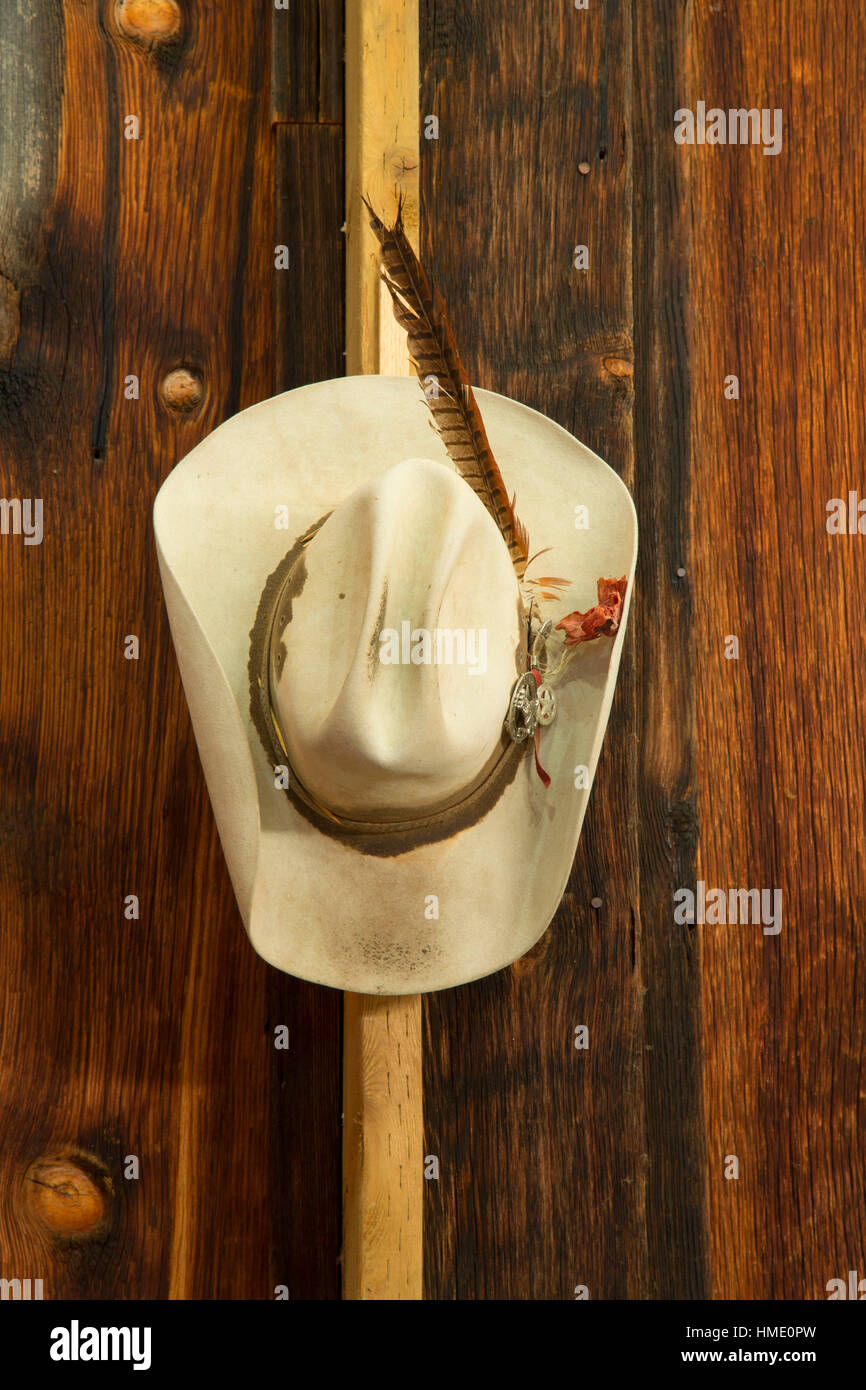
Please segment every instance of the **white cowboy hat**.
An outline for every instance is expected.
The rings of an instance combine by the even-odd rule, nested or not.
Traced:
[[[517,702],[535,693],[525,611],[509,550],[492,517],[453,466],[429,423],[416,381],[364,375],[309,385],[249,408],[220,426],[173,470],[153,508],[158,555],[173,638],[216,821],[242,918],[258,954],[282,970],[329,986],[370,994],[404,994],[448,988],[498,970],[522,955],[545,932],[565,889],[612,700],[636,560],[637,524],[630,495],[613,470],[558,425],[515,401],[481,390],[476,395],[493,452],[534,546],[551,550],[542,567],[570,580],[541,616],[556,619],[594,603],[599,575],[625,575],[625,602],[616,636],[580,646],[555,688],[557,709],[537,745],[550,785],[538,773],[530,739],[514,742],[521,720],[509,702],[522,674]]]

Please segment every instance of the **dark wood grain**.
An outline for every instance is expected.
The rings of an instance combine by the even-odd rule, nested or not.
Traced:
[[[596,178],[597,209],[609,243],[604,296],[625,282],[629,249],[623,230],[632,212],[635,385],[633,486],[642,532],[631,645],[637,664],[624,672],[567,901],[543,943],[511,972],[451,996],[431,997],[426,1005],[428,1147],[443,1156],[443,1182],[428,1191],[427,1280],[430,1297],[560,1297],[573,1248],[588,1249],[591,1296],[826,1298],[827,1280],[864,1267],[862,857],[864,819],[860,634],[853,616],[864,584],[859,538],[827,536],[825,503],[859,487],[856,460],[862,456],[862,355],[856,349],[865,255],[856,229],[865,171],[861,146],[834,132],[854,131],[866,57],[863,27],[848,14],[780,3],[695,12],[687,5],[632,6],[632,49],[605,31],[600,50],[572,55],[570,74],[591,73],[582,104],[574,97],[568,130],[550,139],[542,114],[565,93],[558,74],[564,36],[534,24],[513,49],[511,18],[493,5],[471,19],[442,3],[426,9],[423,108],[441,114],[443,139],[425,151],[425,241],[452,308],[473,378],[544,408],[631,476],[628,428],[597,390],[587,353],[550,351],[551,338],[629,332],[629,304],[573,303],[545,287],[561,204],[580,215],[581,186],[561,150],[581,146],[588,111],[609,112],[611,75],[633,55],[633,87],[618,87],[627,149],[632,150],[633,201]],[[701,100],[722,106],[783,107],[786,152],[674,145],[673,111]],[[779,937],[764,937],[758,925],[677,927],[671,894],[701,878],[710,885],[782,888],[785,924]],[[599,869],[598,844],[620,832],[612,901],[632,910],[638,1002],[624,986],[622,918],[602,922],[604,936],[575,937],[575,886],[612,897]],[[554,1045],[573,1000],[603,1011],[607,1057],[578,1101]],[[623,1183],[634,1139],[646,1196],[624,1220],[602,1178],[613,1136]],[[618,1083],[614,1062],[632,1040],[632,1089]],[[726,634],[740,635],[740,662],[723,659]],[[724,400],[724,377],[740,376],[741,401]],[[526,302],[539,304],[540,326],[524,332]],[[469,146],[447,140],[472,120],[476,136]],[[740,1179],[725,1179],[726,1156],[739,1157]]]
[[[866,254],[862,225],[866,156],[857,132],[866,71],[866,24],[856,9],[779,1],[768,7],[750,1],[725,15],[695,11],[692,76],[683,105],[704,97],[719,105],[782,108],[783,152],[766,157],[758,147],[682,148],[679,161],[689,183],[695,247],[692,276],[692,482],[695,549],[696,678],[700,734],[701,876],[709,885],[778,888],[783,892],[782,930],[770,937],[753,925],[704,927],[705,1085],[714,1296],[823,1300],[830,1278],[866,1273],[866,1200],[864,909],[866,905],[863,600],[866,584],[866,536],[827,534],[827,500],[864,489],[866,359],[861,345]],[[740,400],[725,400],[722,379],[731,372],[740,377]],[[727,1153],[740,1157],[739,1181],[722,1177]],[[725,635],[739,635],[740,660],[724,659]]]
[[[21,327],[10,366],[0,374],[1,489],[4,496],[44,498],[43,545],[24,548],[21,537],[0,537],[2,681],[0,720],[3,778],[0,848],[3,929],[0,938],[0,1269],[5,1277],[43,1277],[46,1297],[273,1297],[275,1284],[288,1284],[292,1298],[339,1296],[340,998],[274,972],[256,957],[242,930],[214,828],[165,621],[151,530],[151,500],[174,463],[226,416],[272,393],[275,372],[274,145],[270,124],[269,6],[184,4],[183,44],[167,54],[119,35],[110,6],[92,2],[64,5],[62,129],[55,130],[57,169],[42,271],[21,296]],[[26,1185],[30,1165],[41,1157],[72,1153],[108,1194],[106,1218],[95,1234],[73,1238],[37,1225]],[[205,389],[199,407],[185,414],[166,408],[159,390],[164,374],[182,364],[197,374]],[[139,141],[124,140],[123,119],[132,112],[142,122]],[[276,1023],[290,1027],[290,1051],[273,1048]],[[124,636],[140,637],[140,660],[123,659]],[[140,379],[140,400],[124,399],[124,381],[132,373]],[[123,919],[127,894],[140,897],[140,920]],[[122,1176],[128,1153],[141,1160],[138,1181]]]
[[[634,147],[635,501],[639,516],[640,544],[636,590],[637,707],[639,768],[637,798],[644,1033],[643,1075],[647,1163],[646,1235],[648,1258],[648,1296],[655,1298],[706,1298],[710,1292],[705,1201],[707,1171],[700,1061],[702,1040],[700,931],[673,923],[673,893],[694,883],[698,833],[693,584],[697,562],[693,537],[694,497],[690,448],[692,393],[688,330],[692,236],[687,216],[685,175],[673,137],[672,112],[680,106],[689,57],[688,4],[660,2],[633,5],[635,69],[633,116]]]
[[[644,1206],[647,1164],[644,1126],[637,820],[637,734],[634,644],[629,640],[591,806],[563,906],[540,945],[509,969],[487,980],[425,998],[425,1147],[440,1157],[441,1181],[428,1184],[425,1282],[429,1298],[569,1299],[584,1284],[592,1298],[641,1297],[647,1286]],[[543,410],[603,455],[629,484],[633,481],[631,39],[628,13],[615,4],[594,7],[592,18],[565,7],[534,7],[531,22],[516,23],[513,7],[499,2],[480,7],[422,5],[422,112],[440,116],[439,142],[422,142],[422,248],[447,301],[471,380]],[[590,271],[573,269],[573,247],[581,242],[590,248]],[[574,1049],[574,1028],[589,1025],[590,1051]]]
[[[0,51],[3,55],[3,119],[0,123],[0,365],[9,364],[17,340],[20,324],[20,298],[22,291],[38,282],[44,270],[46,242],[57,172],[57,132],[61,120],[63,11],[57,6],[42,6],[38,0],[25,0],[0,8]]]
[[[272,8],[272,118],[273,122],[342,124],[344,104],[344,73],[343,58],[344,6],[341,0],[289,0],[287,9]]]
[[[276,276],[276,309],[278,326],[277,390],[288,390],[315,380],[325,380],[345,374],[344,304],[345,266],[343,143],[342,128],[334,125],[294,124],[276,126],[277,242],[288,247],[289,267]]]

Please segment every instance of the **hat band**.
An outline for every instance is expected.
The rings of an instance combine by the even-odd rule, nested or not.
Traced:
[[[432,826],[442,817],[448,817],[484,796],[487,790],[496,787],[496,800],[502,789],[513,779],[513,770],[504,782],[503,772],[509,769],[516,748],[519,755],[524,751],[511,742],[503,747],[496,762],[479,781],[460,792],[458,798],[433,812],[409,819],[387,819],[373,820],[352,818],[336,812],[317,799],[298,775],[291,763],[277,719],[271,705],[270,718],[282,752],[282,765],[287,769],[290,790],[312,810],[346,833],[358,835],[371,834],[401,834],[420,831]]]
[[[447,838],[483,818],[514,779],[527,745],[506,738],[504,729],[500,756],[475,783],[460,792],[455,801],[426,815],[400,819],[361,820],[338,813],[320,802],[295,772],[271,702],[270,673],[271,637],[275,620],[290,622],[292,603],[301,594],[306,578],[304,550],[331,513],[325,514],[296,541],[266,581],[252,630],[248,670],[250,686],[250,717],[272,767],[286,767],[288,785],[281,789],[298,811],[325,833],[366,854],[393,856],[427,843]]]

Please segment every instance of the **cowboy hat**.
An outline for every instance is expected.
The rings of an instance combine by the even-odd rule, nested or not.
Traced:
[[[625,575],[625,601],[614,638],[581,646],[555,685],[556,713],[533,740],[545,672],[532,669],[544,645],[496,523],[452,464],[411,379],[361,376],[316,383],[253,406],[221,425],[172,470],[153,508],[157,549],[172,634],[219,833],[242,917],[256,951],[279,969],[329,986],[370,994],[416,993],[454,986],[500,969],[527,951],[546,930],[565,889],[612,700],[635,566],[637,525],[631,498],[614,471],[558,425],[515,401],[482,390],[475,393],[494,454],[534,546],[551,551],[543,567],[569,579],[553,603],[541,601],[541,616],[555,619],[591,603],[600,574]]]

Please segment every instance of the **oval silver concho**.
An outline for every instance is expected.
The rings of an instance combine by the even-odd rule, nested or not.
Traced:
[[[537,697],[538,685],[535,675],[531,672],[525,672],[517,681],[513,689],[505,724],[509,736],[516,742],[521,742],[533,735],[537,724]]]

